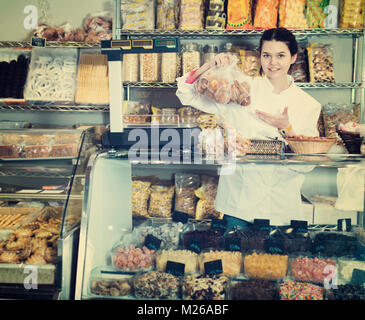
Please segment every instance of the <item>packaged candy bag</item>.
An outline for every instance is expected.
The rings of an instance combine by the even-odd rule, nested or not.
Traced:
[[[199,80],[194,83],[199,93],[204,95],[211,99],[223,104],[227,104],[231,102],[246,106],[250,105],[250,86],[246,80],[244,75],[238,66],[238,58],[233,55],[233,63],[223,68],[218,68],[214,67],[200,76]]]

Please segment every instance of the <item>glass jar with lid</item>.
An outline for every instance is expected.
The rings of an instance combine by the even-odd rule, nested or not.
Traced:
[[[178,122],[178,116],[176,108],[162,108],[162,112],[161,121],[162,124],[177,124]]]
[[[226,42],[222,47],[222,52],[227,53],[234,55],[238,58],[238,54],[234,49],[233,43],[229,42]]]
[[[217,54],[218,52],[218,47],[215,45],[211,44],[204,47],[203,63],[201,64],[204,64],[211,61]]]
[[[189,43],[184,46],[182,56],[182,75],[184,75],[190,72],[195,69],[199,68],[201,65],[201,54],[199,45],[196,43]]]

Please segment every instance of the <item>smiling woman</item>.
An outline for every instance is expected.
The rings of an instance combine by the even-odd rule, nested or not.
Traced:
[[[244,105],[238,104],[233,98],[226,105],[198,92],[194,83],[198,80],[203,78],[217,69],[223,70],[222,74],[229,73],[227,67],[233,64],[235,60],[232,56],[225,54],[219,54],[210,62],[178,79],[178,86],[177,95],[183,105],[189,105],[208,113],[216,114],[223,121],[225,126],[233,128],[243,136],[249,139],[262,139],[275,138],[285,141],[285,136],[301,135],[306,136],[318,136],[317,124],[321,108],[320,103],[296,85],[292,77],[288,73],[290,67],[296,60],[298,49],[298,45],[294,35],[288,30],[283,28],[266,29],[260,40],[260,56],[263,77],[237,77],[238,81],[234,81],[231,87],[225,88],[239,96],[246,87],[240,84],[244,81],[250,89],[250,103]],[[234,174],[220,177],[215,205],[216,210],[223,213],[230,229],[230,221],[237,224],[237,220],[230,219],[233,217],[245,220],[244,226],[247,221],[252,222],[254,218],[269,219],[271,224],[276,225],[289,224],[291,219],[302,220],[300,190],[305,177],[288,166],[281,167],[268,165],[256,167],[241,164],[237,164]],[[295,207],[297,212],[292,213]]]

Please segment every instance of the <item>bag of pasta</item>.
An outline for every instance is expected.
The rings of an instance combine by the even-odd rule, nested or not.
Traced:
[[[195,83],[196,88],[199,93],[206,96],[211,99],[223,104],[236,103],[245,106],[250,105],[250,86],[246,80],[245,76],[237,65],[238,61],[238,58],[234,56],[232,64],[222,68],[218,68],[214,67],[201,75],[199,79]]]
[[[148,212],[150,217],[161,217],[166,218],[171,217],[172,213],[172,201],[174,194],[174,187],[171,181],[161,181],[157,183],[150,186],[151,191],[150,196],[149,207]]]

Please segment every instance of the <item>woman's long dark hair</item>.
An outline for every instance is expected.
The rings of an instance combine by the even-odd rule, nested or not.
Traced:
[[[274,28],[266,30],[264,32],[260,40],[259,51],[261,54],[262,46],[264,41],[271,41],[273,40],[282,42],[286,43],[287,46],[290,51],[291,55],[292,56],[298,53],[298,44],[296,39],[293,33],[287,29],[285,28],[280,27],[278,28]]]

